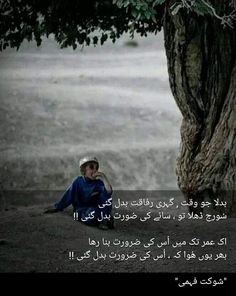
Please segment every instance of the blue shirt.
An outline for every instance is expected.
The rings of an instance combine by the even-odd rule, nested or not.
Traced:
[[[55,204],[56,209],[61,211],[70,205],[72,205],[75,212],[81,208],[92,207],[96,207],[99,203],[104,203],[111,197],[112,193],[108,193],[104,185],[103,181],[99,179],[91,180],[86,180],[84,176],[79,176],[74,179],[72,183],[67,189],[59,202]]]

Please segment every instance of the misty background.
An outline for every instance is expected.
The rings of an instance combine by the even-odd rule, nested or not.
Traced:
[[[141,38],[137,34],[132,41],[126,34],[114,44],[110,41],[101,46],[80,48],[76,50],[59,48],[52,36],[44,40],[41,47],[37,47],[35,43],[24,42],[19,51],[8,49],[0,53],[0,118],[1,130],[0,151],[1,190],[64,190],[79,173],[79,159],[88,154],[95,155],[100,161],[100,167],[108,176],[115,190],[156,190],[177,189],[175,170],[180,141],[180,133],[181,115],[170,90],[167,71],[167,64],[162,33]],[[16,202],[13,197],[7,203]]]

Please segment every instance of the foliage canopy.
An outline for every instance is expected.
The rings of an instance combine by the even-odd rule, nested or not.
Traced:
[[[123,34],[128,32],[133,36],[134,32],[138,33],[142,36],[146,36],[148,32],[156,33],[161,30],[163,22],[163,18],[166,7],[169,7],[173,15],[183,12],[188,13],[195,13],[200,16],[216,17],[221,21],[223,25],[228,25],[232,27],[235,20],[236,0],[227,1],[205,0],[112,0],[97,1],[90,0],[0,0],[0,51],[9,46],[18,48],[24,39],[30,40],[36,40],[38,46],[41,44],[43,36],[53,34],[56,41],[60,44],[61,48],[72,46],[75,50],[78,45],[102,44],[110,38],[113,42]]]

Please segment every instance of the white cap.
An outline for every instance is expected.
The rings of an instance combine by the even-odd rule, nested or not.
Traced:
[[[81,158],[79,162],[79,166],[81,167],[83,165],[88,162],[97,162],[95,163],[99,164],[98,159],[96,157],[90,156],[86,156],[82,158]]]

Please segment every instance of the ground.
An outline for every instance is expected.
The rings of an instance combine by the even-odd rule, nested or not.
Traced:
[[[179,194],[175,201],[181,206],[171,208],[170,218],[154,222],[153,218],[160,210],[151,208],[152,218],[144,219],[149,211],[146,206],[133,208],[130,202],[141,197],[145,199],[152,189],[156,197],[150,196],[148,203],[158,204],[166,194],[165,200],[178,192],[175,173],[175,164],[180,142],[179,130],[181,122],[181,115],[170,92],[162,34],[141,39],[135,36],[135,42],[128,44],[128,36],[125,36],[114,45],[110,43],[102,47],[92,47],[74,51],[70,49],[60,50],[51,38],[44,41],[42,47],[36,49],[34,44],[25,43],[18,52],[11,49],[0,53],[0,97],[1,101],[0,112],[1,136],[0,142],[1,156],[0,163],[1,169],[0,272],[169,272],[236,272],[235,239],[236,227],[235,218],[215,222],[193,219],[178,219],[182,213],[188,214],[187,208],[181,204],[185,199]],[[45,215],[44,211],[55,203],[75,176],[79,174],[78,166],[79,158],[87,154],[96,155],[101,162],[101,170],[105,172],[111,181],[114,189],[114,205],[118,205],[118,200],[129,201],[129,206],[119,209],[113,208],[125,218],[115,220],[115,230],[103,231],[95,227],[88,227],[73,219],[71,207],[60,213]],[[195,237],[203,245],[203,241],[214,241],[214,245],[198,248],[190,244]],[[166,258],[154,259],[163,254],[162,242],[166,245]],[[228,254],[226,259],[216,259],[216,253]],[[177,247],[177,243],[186,241],[187,245]],[[200,256],[212,253],[212,259]],[[124,219],[134,215],[138,214],[136,219]],[[140,241],[140,245],[135,245],[130,242]],[[164,214],[168,214],[167,208],[163,208]],[[136,255],[135,259],[127,256],[132,254]],[[106,260],[100,255],[106,254]],[[176,253],[181,250],[181,257]]]

